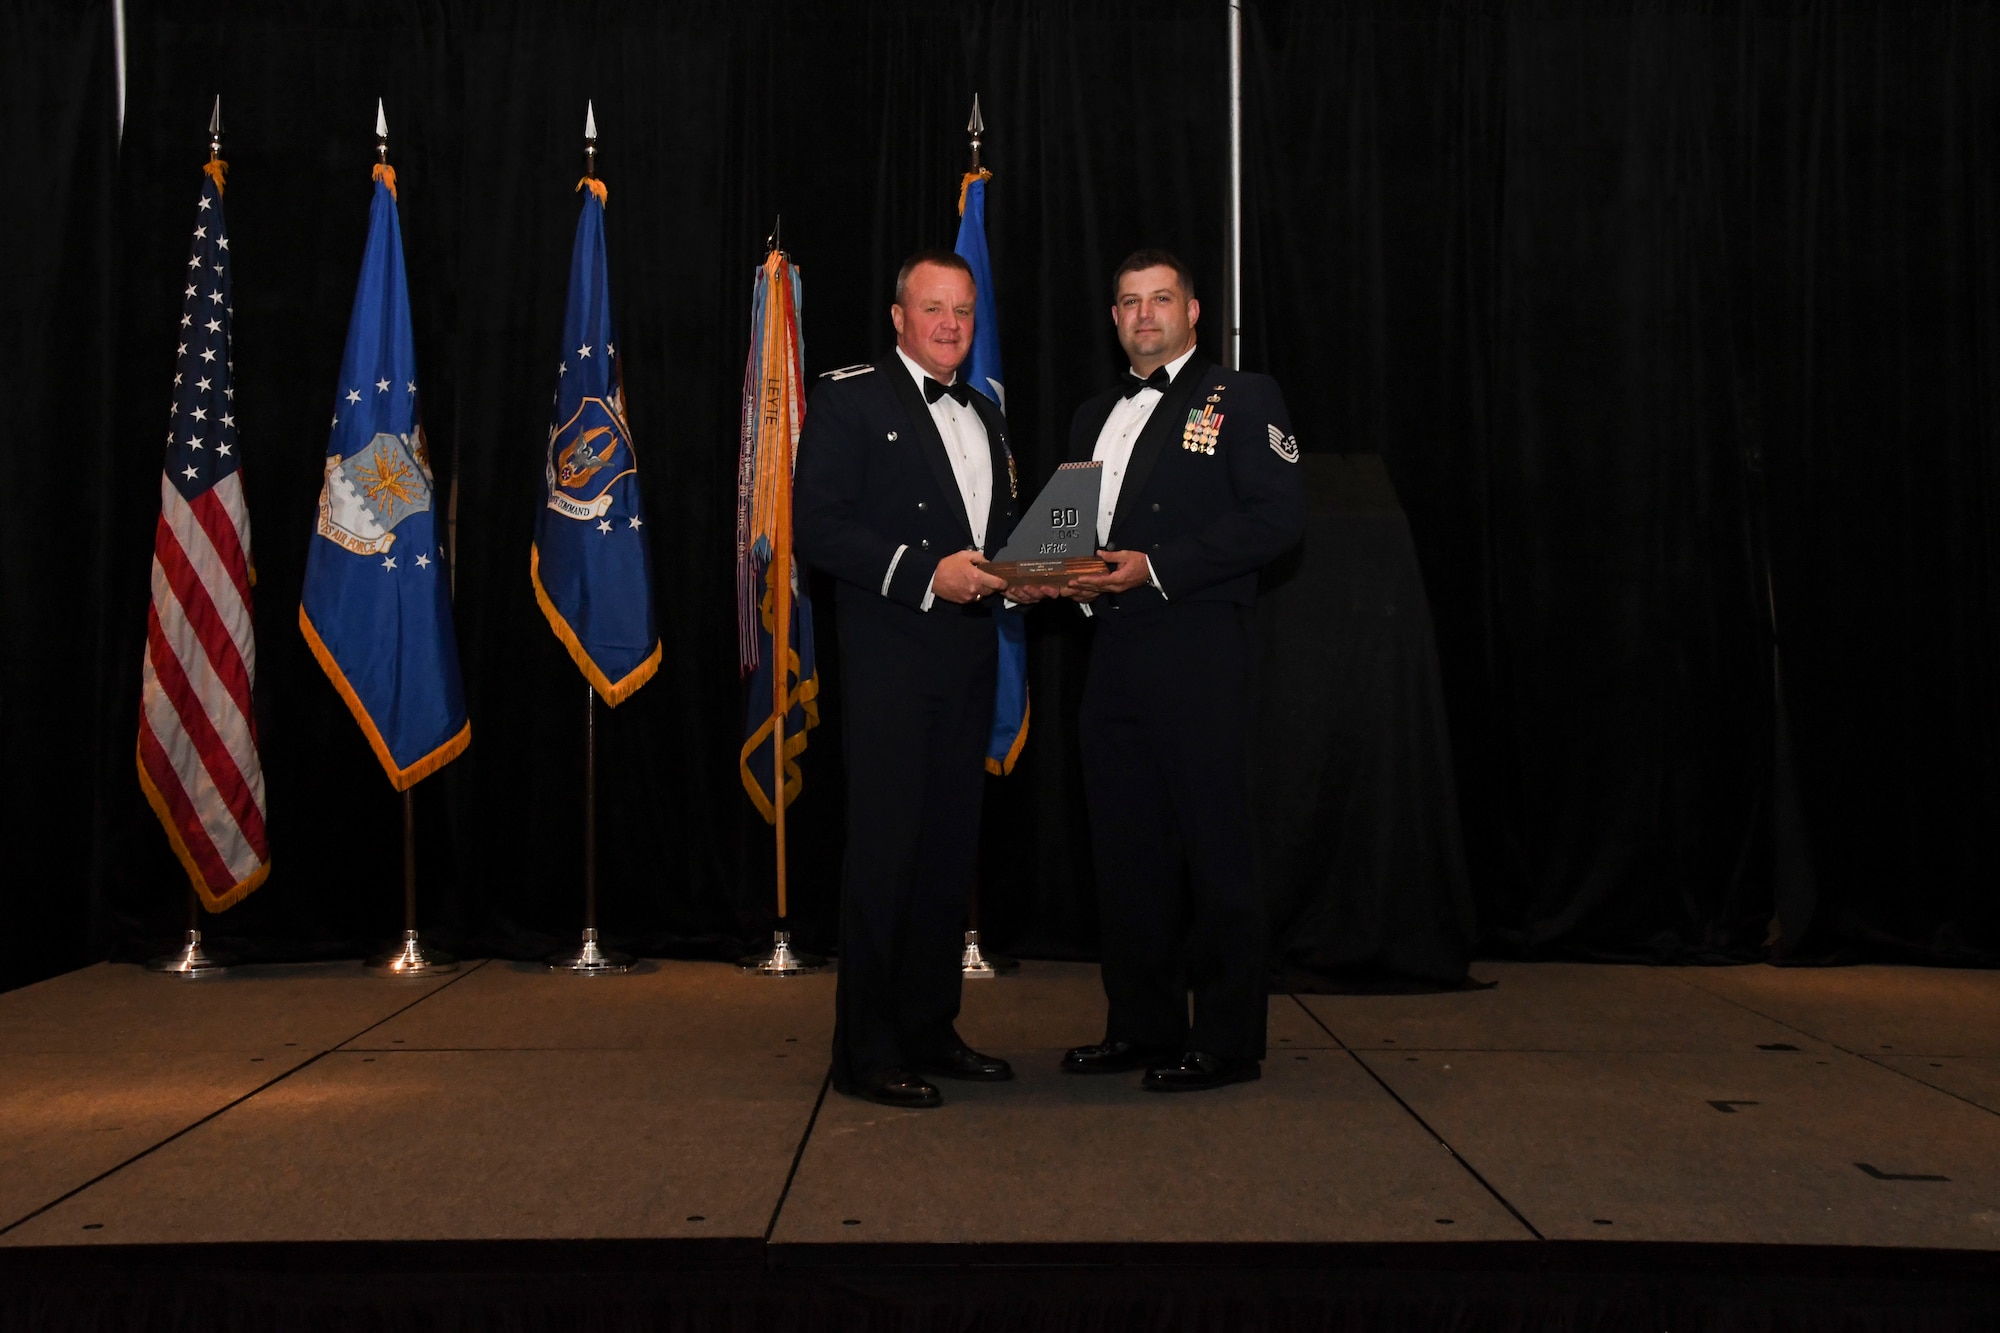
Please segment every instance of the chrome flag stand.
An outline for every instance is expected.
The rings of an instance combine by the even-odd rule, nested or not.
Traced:
[[[603,976],[624,974],[630,970],[632,959],[628,955],[603,950],[600,946],[597,925],[595,737],[596,689],[586,683],[587,707],[585,739],[584,836],[585,921],[580,947],[547,960],[550,971],[577,976]]]
[[[175,953],[150,960],[146,965],[147,971],[192,980],[220,976],[228,971],[228,967],[206,952],[202,943],[202,933],[198,927],[199,899],[191,887],[189,897],[189,919],[182,948]]]
[[[404,885],[405,924],[400,945],[388,953],[371,958],[365,965],[368,970],[382,976],[398,978],[417,978],[455,972],[460,964],[450,954],[424,949],[416,924],[416,890],[413,795],[409,788],[403,791],[404,839],[403,865]]]

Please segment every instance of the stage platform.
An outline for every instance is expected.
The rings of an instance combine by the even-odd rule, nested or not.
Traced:
[[[352,964],[256,968],[193,984],[103,964],[0,996],[0,1321],[11,1327],[1523,1327],[1994,1327],[2000,1320],[2000,973],[1888,967],[1661,969],[1570,964],[1475,964],[1491,988],[1428,995],[1274,995],[1263,1080],[1197,1096],[1146,1095],[1135,1076],[1076,1079],[1056,1071],[1061,1049],[1099,1036],[1104,1008],[1093,966],[1027,962],[1018,976],[967,984],[962,1035],[1017,1067],[1009,1085],[945,1084],[941,1111],[889,1111],[827,1090],[833,977],[768,980],[709,963],[649,962],[627,977],[580,980],[493,960],[431,982],[379,981]]]

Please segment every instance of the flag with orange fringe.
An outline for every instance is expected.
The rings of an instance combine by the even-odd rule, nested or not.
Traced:
[[[301,630],[397,790],[406,790],[462,753],[471,740],[454,629],[450,582],[421,411],[394,171],[377,164],[369,229],[336,390],[315,527],[310,543],[299,615]]]
[[[554,407],[545,456],[543,490],[531,553],[531,577],[537,600],[549,624],[587,680],[609,706],[619,705],[656,673],[663,656],[653,605],[650,548],[639,482],[639,462],[625,412],[621,366],[611,308],[604,229],[607,187],[592,176],[577,185],[585,194],[574,241]]]
[[[758,271],[753,292],[752,333],[743,386],[737,505],[737,588],[740,670],[751,678],[739,765],[744,788],[765,820],[775,822],[780,805],[789,806],[803,785],[798,756],[807,748],[807,731],[818,725],[818,683],[810,604],[792,553],[792,480],[804,408],[800,322],[802,288],[799,273],[782,251],[774,250]],[[773,756],[782,745],[782,783]]]

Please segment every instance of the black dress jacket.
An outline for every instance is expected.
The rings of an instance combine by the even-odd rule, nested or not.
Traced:
[[[801,560],[837,578],[839,605],[892,603],[918,614],[939,560],[974,545],[972,527],[941,435],[919,388],[894,351],[875,366],[852,367],[823,376],[810,398],[799,446],[794,484],[794,537]],[[990,400],[974,391],[969,400],[985,428],[992,472],[991,503],[985,525],[985,555],[1003,546],[1017,519],[1014,477],[1004,418]],[[991,601],[958,605],[937,599],[928,615],[991,614]]]
[[[1231,370],[1207,361],[1198,351],[1168,386],[1135,443],[1117,501],[1107,547],[1146,552],[1168,602],[1221,601],[1247,606],[1255,603],[1258,570],[1302,539],[1305,507],[1298,446],[1279,386],[1267,375]],[[1114,387],[1084,402],[1072,420],[1069,460],[1088,461],[1121,390]],[[1161,606],[1161,591],[1148,582],[1121,594],[1099,598],[1094,606],[1127,615]]]

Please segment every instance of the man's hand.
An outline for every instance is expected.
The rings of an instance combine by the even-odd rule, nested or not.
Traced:
[[[1018,585],[1010,588],[1007,593],[1008,599],[1015,603],[1027,605],[1063,595],[1066,589],[1060,585]]]
[[[1122,593],[1150,580],[1151,575],[1150,564],[1144,552],[1099,550],[1096,554],[1112,567],[1102,574],[1080,575],[1074,581],[1073,586],[1095,593]]]
[[[973,562],[985,559],[978,549],[967,548],[945,557],[937,564],[930,587],[935,596],[944,600],[961,604],[978,600],[987,594],[1006,589],[1006,580],[979,570]]]

